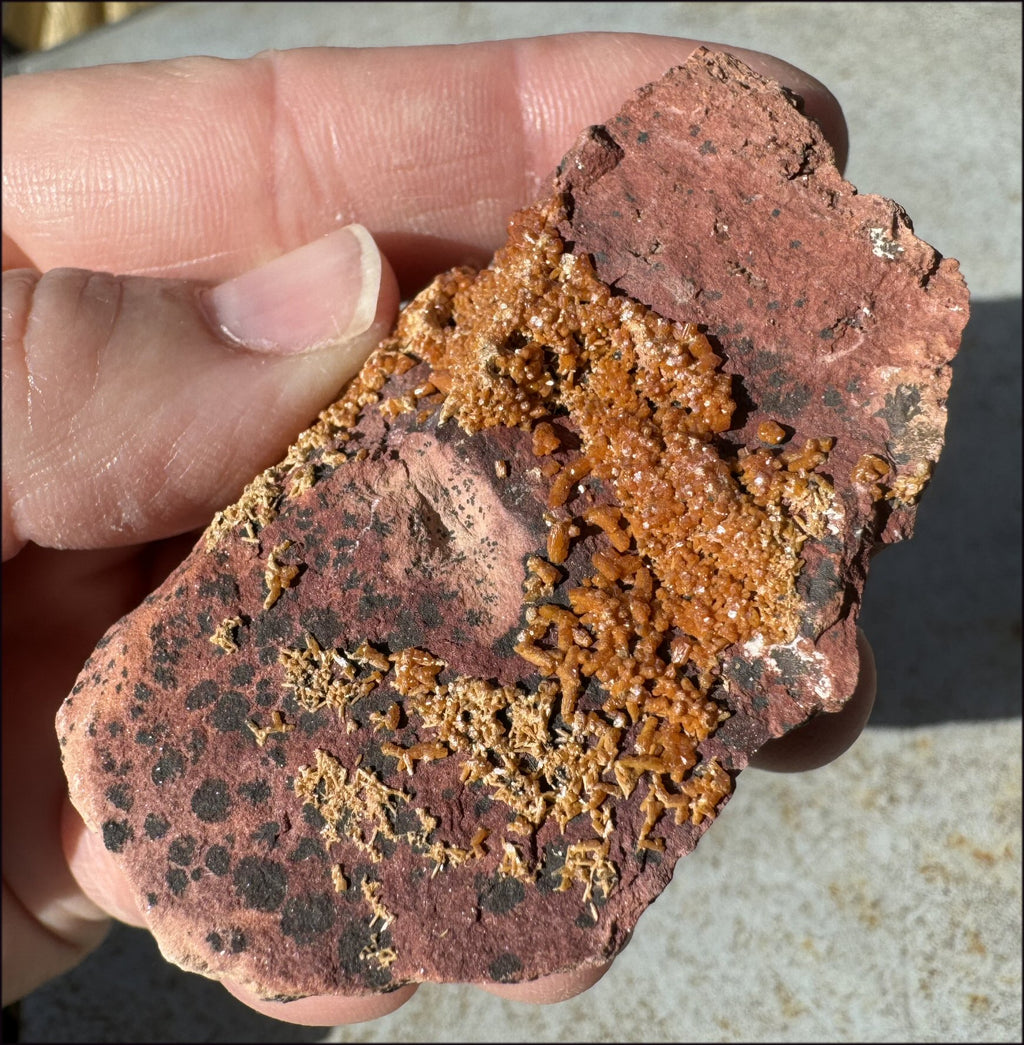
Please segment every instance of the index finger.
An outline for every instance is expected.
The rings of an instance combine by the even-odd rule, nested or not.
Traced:
[[[196,58],[12,77],[3,82],[5,265],[29,263],[42,270],[62,265],[135,274],[222,280],[356,220],[370,229],[396,269],[404,294],[451,264],[482,262],[501,243],[509,213],[529,202],[582,128],[607,117],[631,91],[687,59],[699,41],[603,32],[465,45],[377,49],[311,49],[266,53],[241,61]],[[727,48],[797,93],[844,157],[847,134],[840,107],[824,86],[794,67],[763,54]]]

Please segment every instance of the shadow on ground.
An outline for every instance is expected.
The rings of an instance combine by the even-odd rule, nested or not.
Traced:
[[[886,549],[875,559],[865,593],[861,622],[877,654],[880,691],[871,726],[915,726],[942,722],[1017,717],[1021,712],[1021,300],[975,301],[957,360],[948,405],[947,445],[922,503],[917,529],[911,542]]]
[[[141,1043],[180,1041],[279,1043],[322,1041],[330,1029],[283,1023],[256,1013],[228,994],[217,982],[181,970],[163,960],[152,936],[146,931],[116,923],[102,946],[79,966],[38,989],[31,997],[32,1017],[21,1020],[21,1037],[4,1039],[37,1042],[69,1042],[133,1041]],[[116,1012],[111,1004],[116,997]]]

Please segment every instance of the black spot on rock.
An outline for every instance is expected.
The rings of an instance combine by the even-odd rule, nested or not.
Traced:
[[[224,950],[223,941],[219,933],[215,932],[211,932],[205,937],[206,941],[210,946],[213,952],[220,953]]]
[[[135,736],[135,742],[144,746],[151,746],[155,745],[161,735],[165,732],[166,728],[163,724],[158,724],[150,728],[139,729]]]
[[[502,915],[507,913],[525,898],[525,886],[519,879],[497,875],[484,881],[482,887],[478,886],[479,892],[478,900],[481,907],[496,914]]]
[[[134,836],[132,829],[127,820],[108,820],[102,824],[102,832],[105,847],[110,851],[116,853],[122,852],[127,844]]]
[[[265,708],[274,705],[278,699],[278,692],[267,679],[262,679],[257,683],[255,697],[256,703],[261,707]]]
[[[335,920],[334,906],[331,896],[325,893],[314,895],[305,895],[289,899],[282,910],[281,929],[284,934],[293,938],[300,944],[308,944],[313,942],[316,936],[331,929]]]
[[[252,841],[257,842],[261,842],[267,846],[268,850],[272,850],[276,848],[278,843],[278,839],[281,833],[281,827],[279,823],[274,821],[263,823],[256,831],[252,832],[251,837]]]
[[[488,968],[488,973],[493,981],[504,983],[516,982],[522,969],[522,962],[515,954],[505,953],[491,962]]]
[[[239,795],[247,799],[252,805],[257,806],[265,802],[271,796],[271,790],[268,784],[263,779],[259,779],[250,783],[244,783],[238,786],[238,791]]]
[[[560,890],[562,881],[561,870],[564,866],[566,857],[566,849],[564,844],[554,843],[548,843],[544,848],[544,858],[540,874],[536,883],[538,888],[544,892],[551,892]]]
[[[207,778],[196,790],[193,794],[191,802],[191,807],[194,813],[200,820],[210,823],[222,821],[227,818],[231,805],[231,799],[228,786],[224,780],[216,778]]]
[[[153,668],[153,678],[157,682],[165,689],[171,690],[179,688],[176,674],[168,666],[160,664]],[[141,707],[140,704],[135,707]]]
[[[237,600],[238,596],[238,584],[232,575],[224,573],[216,573],[211,578],[203,580],[200,585],[199,593],[204,599],[215,595],[223,605],[228,605]]]
[[[134,803],[134,799],[129,790],[125,784],[118,784],[109,786],[105,793],[107,800],[117,808],[125,812],[130,811]]]
[[[311,858],[325,859],[326,853],[321,843],[316,839],[308,837],[304,837],[299,842],[294,851],[290,854],[288,858],[290,862],[299,862]]]
[[[118,721],[112,721],[107,724],[107,729],[110,736],[115,737],[121,734],[124,730],[123,724]]]
[[[171,843],[168,849],[168,857],[171,862],[187,866],[193,862],[197,841],[193,836],[182,836]]]
[[[148,837],[152,840],[159,840],[165,836],[170,827],[170,822],[163,817],[152,813],[148,813],[144,823],[144,829]]]
[[[747,661],[742,658],[737,657],[729,663],[729,674],[739,682],[744,688],[753,689],[758,685],[763,674],[764,662],[759,658],[752,661]]]
[[[292,624],[286,615],[261,613],[254,618],[252,628],[254,642],[260,649],[260,663],[275,663],[281,646],[290,644],[292,636]]]
[[[775,662],[784,685],[792,690],[796,690],[805,673],[805,668],[801,658],[792,650],[781,647],[771,652],[771,659]]]
[[[174,868],[167,871],[166,878],[167,884],[172,893],[177,896],[181,896],[186,890],[188,883],[188,876],[181,868]]]
[[[385,930],[377,935],[364,924],[356,919],[347,922],[338,939],[338,958],[340,966],[350,975],[361,977],[367,986],[375,988],[386,986],[392,979],[390,971],[374,963],[368,963],[363,956],[368,948],[390,946],[390,933]]]
[[[161,757],[154,765],[151,772],[151,778],[158,787],[166,783],[172,782],[183,774],[185,769],[185,758],[176,748],[166,748]]]
[[[205,734],[200,729],[193,729],[186,742],[186,746],[192,766],[198,764],[206,750],[207,742]]]
[[[275,911],[283,902],[287,889],[287,874],[283,866],[278,862],[249,856],[241,860],[235,870],[233,880],[236,890],[245,906],[256,910]]]
[[[246,950],[247,942],[244,932],[239,929],[233,929],[231,933],[230,944],[230,949],[232,953],[240,953]]]
[[[230,868],[230,855],[228,851],[225,847],[218,845],[213,845],[207,852],[205,859],[205,865],[214,875],[221,876],[227,874]]]
[[[591,911],[588,909],[579,914],[575,920],[574,924],[581,929],[588,930],[594,928],[597,923],[597,919]]]
[[[241,692],[229,691],[220,697],[209,719],[211,725],[223,732],[246,730],[246,720],[250,710],[248,701]]]
[[[152,907],[157,905],[159,900],[158,894],[149,891],[146,895],[146,901],[148,906]]]
[[[190,876],[193,881],[199,881],[203,876],[204,872],[202,867],[196,867],[191,871]]]
[[[318,809],[309,804],[304,804],[302,809],[303,817],[307,824],[316,831],[320,831],[326,826],[327,822]]]
[[[186,698],[185,705],[187,711],[199,710],[212,704],[217,700],[220,692],[219,688],[213,680],[204,680],[190,690]]]
[[[322,648],[334,647],[341,635],[342,627],[342,622],[338,615],[329,608],[309,608],[300,617],[300,623],[304,632],[312,634]]]
[[[233,685],[240,686],[245,686],[252,682],[255,672],[254,668],[250,665],[246,664],[240,664],[231,669],[230,680]]]
[[[144,703],[151,699],[153,692],[149,686],[143,682],[138,682],[135,686],[133,695],[135,700]]]

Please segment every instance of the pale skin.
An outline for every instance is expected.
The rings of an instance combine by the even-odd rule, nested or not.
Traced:
[[[3,85],[4,184],[3,759],[4,836],[3,935],[5,1005],[75,964],[102,940],[112,916],[141,927],[146,923],[112,857],[68,804],[52,718],[97,639],[114,620],[135,606],[186,553],[194,530],[235,497],[252,474],[280,456],[292,436],[332,397],[332,372],[289,385],[289,359],[258,363],[223,387],[204,361],[232,351],[196,308],[197,292],[355,220],[368,228],[387,257],[374,320],[355,348],[364,353],[389,328],[401,299],[452,264],[482,263],[503,240],[506,217],[532,199],[579,130],[612,114],[631,90],[687,59],[696,41],[632,35],[594,34],[460,46],[394,50],[277,52],[238,62],[195,59],[7,78]],[[861,641],[861,676],[851,704],[774,744],[759,757],[765,769],[807,770],[837,757],[860,734],[875,695],[871,650]],[[281,1020],[326,1026],[375,1018],[408,1001],[416,986],[371,998],[325,997],[284,1004],[262,1002],[236,985],[224,985],[247,1005]],[[839,106],[822,84],[775,58],[728,48],[799,93],[844,160],[847,134]],[[590,987],[608,968],[602,967],[487,989],[506,998],[542,1003],[564,1000]],[[114,515],[127,521],[116,536],[97,531],[93,520]],[[41,477],[67,467],[67,479],[40,495]],[[102,316],[81,302],[116,300]],[[129,403],[139,418],[126,419],[111,403]],[[133,453],[108,453],[133,435]],[[117,277],[52,271],[68,267]]]

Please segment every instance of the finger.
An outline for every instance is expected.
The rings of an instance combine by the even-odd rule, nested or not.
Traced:
[[[485,258],[502,242],[509,212],[529,202],[582,128],[609,117],[632,90],[686,60],[698,41],[632,34],[578,34],[466,45],[383,49],[314,49],[269,53],[239,62],[197,58],[12,77],[3,80],[3,226],[14,245],[41,270],[59,266],[220,280],[355,220],[369,227],[395,266],[404,293],[454,263]],[[846,128],[839,105],[823,85],[783,61],[743,49],[728,48],[804,97],[805,110],[821,123],[841,155],[845,155]]]
[[[234,498],[255,472],[280,458],[295,433],[307,425],[360,365],[391,324],[398,304],[394,276],[366,231],[358,226],[339,230],[251,272],[209,290],[191,281],[117,276],[79,270],[17,270],[4,274],[3,357],[3,535],[5,560],[27,541],[59,548],[111,547],[166,536],[205,523],[213,512]]]
[[[860,659],[859,677],[853,695],[839,712],[831,714],[820,714],[785,736],[769,742],[751,760],[751,767],[779,772],[797,772],[817,768],[835,760],[849,748],[859,736],[867,722],[874,704],[877,687],[876,667],[873,652],[863,633],[858,629],[857,642]]]
[[[22,997],[50,978],[70,969],[101,942],[109,927],[109,919],[97,910],[91,918],[85,908],[92,906],[80,896],[61,898],[68,902],[52,906],[41,918],[27,907],[5,880],[2,891],[3,980],[2,1003],[5,1007]]]
[[[289,1002],[279,1002],[267,1001],[238,985],[224,980],[223,985],[233,996],[261,1014],[286,1022],[314,1026],[334,1026],[361,1022],[376,1019],[394,1011],[410,999],[417,989],[417,985],[410,984],[386,993],[350,997],[332,996],[311,997]]]
[[[70,870],[83,894],[98,910],[125,923],[139,927],[146,927],[147,921],[136,900],[135,895],[114,857],[106,848],[100,835],[88,829],[70,802],[65,800],[62,815],[61,831],[64,856]]]
[[[568,1000],[587,990],[599,981],[611,967],[612,961],[567,972],[554,974],[523,983],[505,984],[498,983],[482,985],[484,990],[504,999],[533,1004],[552,1004]]]

